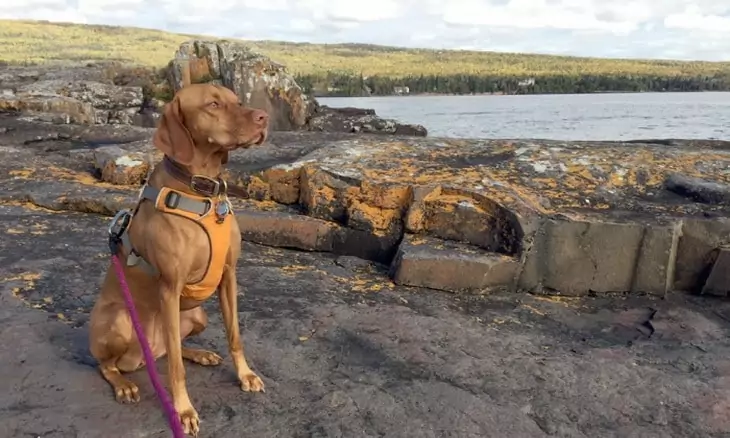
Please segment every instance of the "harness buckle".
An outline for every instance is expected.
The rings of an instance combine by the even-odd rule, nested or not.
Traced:
[[[194,190],[202,194],[204,194],[210,197],[214,197],[218,196],[221,192],[221,187],[220,180],[203,175],[192,175],[190,181],[190,187]]]
[[[180,194],[174,191],[169,191],[165,198],[164,203],[166,207],[172,209],[176,209],[178,206],[181,198]]]

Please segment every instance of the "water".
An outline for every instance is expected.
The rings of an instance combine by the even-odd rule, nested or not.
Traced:
[[[669,93],[553,95],[518,95],[500,96],[496,95],[464,96],[403,96],[340,98],[317,98],[321,103],[333,107],[349,106],[375,109],[378,115],[408,123],[422,124],[429,130],[429,136],[472,138],[535,138],[565,140],[617,140],[661,138],[708,139],[730,140],[730,92],[706,92],[702,93]]]

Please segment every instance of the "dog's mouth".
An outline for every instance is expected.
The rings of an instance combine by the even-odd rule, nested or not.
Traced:
[[[239,148],[245,148],[264,143],[267,137],[267,132],[264,130],[247,139],[239,141],[239,142],[226,148],[228,151],[233,150]]]

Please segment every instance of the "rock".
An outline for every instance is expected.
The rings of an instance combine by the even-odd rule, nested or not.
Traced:
[[[710,204],[730,204],[730,185],[709,181],[699,178],[678,174],[670,174],[665,181],[665,188],[679,195],[684,196],[698,202]]]
[[[683,220],[682,235],[678,247],[674,289],[691,292],[700,292],[703,284],[714,263],[713,254],[717,248],[730,244],[730,220],[727,216],[710,219],[698,218],[688,218]]]
[[[245,241],[357,257],[393,267],[392,274],[400,282],[450,290],[476,290],[493,285],[534,292],[578,295],[617,292],[666,296],[668,291],[700,291],[712,267],[715,249],[730,244],[730,205],[683,201],[663,188],[669,174],[692,175],[700,170],[705,180],[727,185],[730,150],[722,147],[599,142],[565,142],[541,140],[482,140],[373,136],[354,136],[347,133],[274,132],[265,145],[232,153],[225,173],[230,183],[243,186],[249,200],[235,202]],[[0,125],[0,147],[12,160],[0,161],[0,181],[5,189],[0,199],[15,202],[25,202],[55,210],[71,210],[110,215],[135,201],[145,154],[154,150],[149,143],[154,130],[124,125],[55,126],[2,115]],[[447,259],[454,279],[447,279],[436,272],[414,274]],[[411,243],[425,238],[430,244],[417,248]],[[476,259],[467,262],[456,256],[457,252]]]
[[[422,287],[453,292],[483,292],[496,287],[512,287],[519,269],[519,261],[513,257],[487,252],[473,246],[431,238],[406,234],[391,265],[391,275],[395,283],[399,285]]]
[[[353,108],[333,108],[322,105],[317,108],[309,120],[308,124],[308,128],[313,131],[360,133],[389,134],[417,136],[427,137],[427,129],[420,125],[401,124],[395,120],[389,119],[384,119],[377,116],[373,110]]]
[[[664,296],[674,288],[675,272],[677,261],[679,242],[682,235],[682,221],[675,221],[667,225],[657,225],[645,226],[637,261],[631,291]]]
[[[368,273],[377,272],[377,265],[367,260],[358,257],[352,256],[340,256],[334,261],[337,265],[347,269],[352,272],[359,272]]]
[[[317,251],[332,252],[334,237],[338,226],[333,223],[302,215],[277,211],[254,211],[248,209],[236,212],[236,217],[241,230],[243,239],[252,242],[272,246],[287,248],[292,248],[309,251]]]
[[[64,123],[93,124],[131,124],[135,115],[140,109],[143,102],[143,93],[141,87],[124,87],[90,81],[73,81],[57,79],[39,81],[20,86],[13,94],[0,96],[0,111],[13,111],[32,114],[51,114],[59,118],[59,122]]]
[[[681,245],[687,246],[686,234],[682,237],[682,215],[707,213],[707,207],[699,204],[668,202],[660,195],[665,172],[699,165],[692,159],[701,157],[706,174],[724,178],[723,170],[730,162],[730,153],[718,151],[684,157],[677,150],[667,151],[649,144],[641,148],[613,143],[589,143],[426,139],[358,140],[332,142],[292,163],[272,167],[259,173],[263,192],[286,191],[289,203],[299,189],[299,203],[308,215],[373,235],[389,236],[396,242],[405,232],[463,243],[522,260],[518,285],[526,290],[576,294],[618,292],[650,293],[662,296],[683,283],[672,280],[682,278],[681,258],[688,258],[692,251],[682,253]],[[696,275],[707,263],[697,259],[688,270]],[[649,157],[672,165],[666,170],[645,160]],[[715,206],[716,214],[727,214],[724,206]],[[231,173],[236,175],[237,162],[231,161]],[[276,172],[277,178],[268,178],[269,172]],[[302,133],[297,141],[306,144]],[[719,238],[723,233],[709,232]]]
[[[96,119],[95,109],[88,103],[82,102],[75,99],[61,96],[35,96],[19,95],[13,94],[12,96],[4,97],[0,97],[0,112],[17,112],[22,114],[37,115],[41,120],[45,120],[56,123],[65,123],[88,124],[95,123]]]
[[[314,108],[314,101],[307,96],[288,72],[285,67],[260,54],[254,52],[243,44],[226,41],[217,42],[196,40],[183,43],[170,63],[169,81],[175,92],[187,83],[217,82],[233,90],[240,98],[245,105],[265,110],[269,113],[271,130],[294,130],[304,127]]]
[[[236,209],[236,215],[244,240],[271,246],[297,249],[309,251],[320,251],[349,256],[356,256],[364,259],[387,263],[391,260],[398,242],[393,236],[381,236],[347,228],[331,222],[291,212],[277,210],[257,211],[258,205],[249,203],[247,209]]]
[[[706,294],[726,297],[730,291],[730,248],[726,247],[722,247],[715,250],[714,261],[708,277],[703,286],[701,293]]]
[[[351,133],[368,133],[413,136],[427,136],[427,129],[420,125],[402,124],[394,120],[379,118],[373,110],[351,108],[337,109],[319,105],[315,98],[307,95],[284,66],[240,43],[228,41],[215,41],[191,40],[182,44],[169,64],[168,80],[172,89],[176,91],[186,84],[206,82],[220,84],[234,91],[245,105],[266,110],[270,116],[271,131],[304,130]]]
[[[440,186],[420,187],[413,191],[413,196],[406,219],[406,230],[415,233],[424,233],[445,239],[459,241],[479,246],[489,251],[513,255],[521,251],[526,224],[521,223],[521,219],[508,209],[488,198],[469,190],[465,190],[451,186]]]
[[[672,284],[680,230],[678,224],[663,225],[657,224],[645,224],[635,221],[622,223],[595,219],[591,220],[546,220],[535,237],[525,259],[525,264],[519,280],[520,288],[535,292],[558,292],[563,295],[582,295],[590,293],[623,292],[629,291],[655,294],[662,296],[672,288]]]
[[[239,286],[241,332],[248,362],[272,390],[258,397],[242,395],[230,360],[216,368],[185,364],[187,389],[201,417],[201,436],[238,437],[244,429],[258,437],[353,437],[384,435],[395,437],[545,437],[549,432],[561,437],[720,437],[727,434],[725,373],[720,372],[730,354],[725,322],[730,304],[723,300],[701,300],[675,295],[663,300],[631,296],[563,300],[497,291],[485,296],[455,296],[395,285],[379,270],[353,270],[339,266],[331,255],[278,249],[245,242],[235,273]],[[0,357],[5,378],[0,380],[6,437],[147,437],[168,435],[165,416],[144,370],[124,375],[140,386],[141,401],[135,408],[120,409],[88,350],[89,315],[109,261],[106,234],[109,218],[91,214],[46,211],[30,205],[0,204],[0,318],[3,322],[0,338]],[[217,298],[205,302],[209,328],[185,341],[189,345],[226,353],[228,346]],[[638,330],[650,308],[655,310],[656,335],[647,342]],[[668,424],[656,412],[666,405]],[[167,361],[162,360],[155,365],[164,374]]]
[[[129,152],[122,149],[118,146],[105,146],[94,149],[94,162],[96,167],[100,172],[101,180],[116,185],[140,185],[145,180],[150,169],[150,153],[136,152],[137,151]]]

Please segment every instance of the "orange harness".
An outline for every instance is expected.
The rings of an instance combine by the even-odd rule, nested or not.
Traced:
[[[193,221],[200,226],[207,236],[209,243],[209,262],[203,277],[199,282],[185,284],[181,296],[199,301],[203,301],[210,297],[217,289],[222,278],[230,245],[231,227],[234,216],[230,202],[225,195],[213,198],[182,193],[167,187],[160,189],[147,185],[141,191],[139,201],[131,216],[136,213],[142,201],[146,199],[152,201],[156,209],[162,213],[171,214]],[[128,224],[121,237],[123,246],[128,251],[126,264],[130,266],[139,265],[151,275],[157,275],[157,270],[136,252],[129,239]]]

